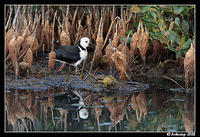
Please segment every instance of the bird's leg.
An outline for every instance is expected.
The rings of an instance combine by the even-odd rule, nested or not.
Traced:
[[[143,66],[147,65],[146,64],[146,56],[144,56],[143,61]]]
[[[83,79],[83,72],[86,60],[86,58],[83,63],[82,70],[81,69],[80,79]]]
[[[79,71],[78,67],[75,67],[75,75],[78,75],[79,73]]]
[[[65,80],[65,82],[68,78],[69,80],[70,70],[71,66],[69,64],[69,70],[68,68],[67,76]]]
[[[61,67],[59,68],[58,72],[60,72],[62,70],[66,63],[63,63]]]

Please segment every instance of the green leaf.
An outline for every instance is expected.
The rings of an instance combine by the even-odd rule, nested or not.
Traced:
[[[138,26],[139,22],[137,22],[132,25],[136,28],[138,28]]]
[[[150,12],[154,19],[156,20],[157,16],[156,16],[155,12],[152,11]]]
[[[183,44],[185,44],[185,43],[188,39],[188,34],[185,34],[182,40]]]
[[[183,20],[182,23],[182,28],[184,32],[188,32],[189,30],[189,25],[187,21],[185,20]]]
[[[184,7],[180,7],[177,11],[177,14],[180,14],[184,9]]]
[[[168,49],[174,52],[176,52],[176,49],[170,45],[166,46],[168,47]]]
[[[173,6],[173,10],[176,10],[174,11],[178,10],[178,7],[177,6]]]
[[[181,49],[186,50],[190,48],[190,44],[194,41],[190,39],[188,39],[182,47]]]
[[[141,13],[145,13],[147,9],[151,7],[152,6],[147,6],[143,7],[143,9],[139,12]]]
[[[180,20],[177,16],[175,19],[175,24],[180,27]]]
[[[179,50],[176,54],[176,58],[180,58],[182,55],[182,50]]]
[[[176,35],[176,39],[175,40],[177,44],[180,42],[180,37],[177,33]]]
[[[174,31],[170,31],[168,39],[170,41],[175,41],[176,39],[176,35]]]

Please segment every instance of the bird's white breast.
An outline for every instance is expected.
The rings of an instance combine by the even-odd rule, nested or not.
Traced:
[[[81,64],[82,61],[86,59],[88,52],[87,54],[87,50],[82,50],[79,46],[80,51],[79,55],[80,53],[80,57],[81,59],[74,64],[75,67],[80,64]]]

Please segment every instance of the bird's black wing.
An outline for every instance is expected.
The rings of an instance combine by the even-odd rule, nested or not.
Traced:
[[[80,60],[80,53],[79,55],[80,50],[79,50],[78,46],[61,46],[59,49],[55,50],[56,54],[56,59],[71,63],[76,62],[76,61]]]

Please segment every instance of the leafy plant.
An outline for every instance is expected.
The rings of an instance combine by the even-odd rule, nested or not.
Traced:
[[[190,44],[193,42],[194,38],[194,8],[196,8],[192,5],[183,6],[179,6],[173,5],[175,6],[168,5],[170,6],[164,5],[151,5],[147,6],[132,6],[130,10],[138,14],[139,18],[143,21],[143,23],[149,30],[150,35],[151,39],[157,39],[161,41],[161,43],[162,43],[166,44],[168,49],[176,53],[176,57],[178,58],[184,55],[190,47]]]

